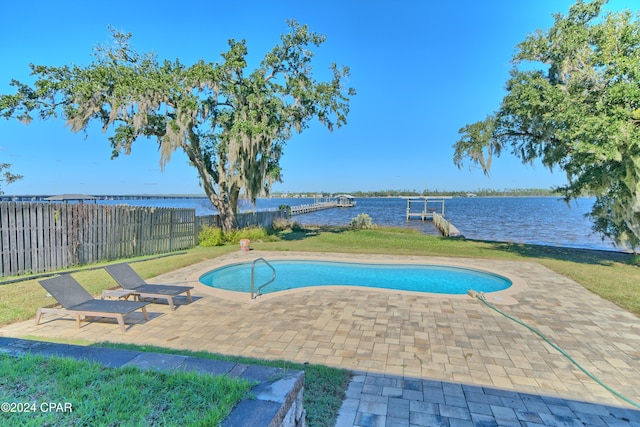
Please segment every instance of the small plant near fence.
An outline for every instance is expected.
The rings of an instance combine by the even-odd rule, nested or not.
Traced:
[[[291,206],[284,204],[283,204],[278,207],[278,210],[285,212],[289,215],[291,215],[292,210]]]
[[[198,242],[199,246],[207,247],[220,246],[224,245],[225,243],[224,235],[221,228],[214,227],[208,226],[203,227],[198,236]]]
[[[301,230],[301,226],[297,222],[297,221],[285,218],[278,218],[273,221],[272,225],[272,229],[276,232],[291,231],[297,231]]]
[[[224,233],[221,228],[209,226],[204,226],[198,236],[198,245],[204,247],[221,246],[227,244],[238,244],[243,239],[247,239],[253,242],[264,241],[270,241],[277,240],[277,237],[270,235],[266,229],[261,227],[250,227],[234,230]]]
[[[270,235],[266,229],[262,227],[248,227],[246,228],[238,229],[225,233],[225,238],[228,243],[237,244],[243,239],[247,239],[253,242],[277,240],[274,236]]]
[[[372,219],[367,213],[362,213],[351,219],[350,223],[350,227],[354,229],[370,229],[375,228],[375,224],[372,223]]]

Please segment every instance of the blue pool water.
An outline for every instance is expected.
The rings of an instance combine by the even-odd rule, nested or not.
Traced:
[[[501,276],[481,271],[456,267],[429,265],[366,264],[339,262],[296,260],[276,260],[268,262],[275,268],[277,274],[276,281],[266,286],[261,293],[270,293],[282,290],[304,287],[330,285],[345,285],[446,294],[464,294],[470,289],[482,292],[493,292],[503,290],[511,286],[511,281]],[[209,272],[199,278],[202,283],[211,287],[240,292],[251,292],[251,272],[252,262],[247,262],[225,266]],[[258,262],[255,268],[255,289],[272,278],[272,271],[264,263]]]

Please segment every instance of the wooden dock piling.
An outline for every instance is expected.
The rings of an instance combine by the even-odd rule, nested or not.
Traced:
[[[439,214],[434,212],[432,217],[435,227],[441,232],[443,236],[448,237],[462,237],[460,231],[449,221]]]

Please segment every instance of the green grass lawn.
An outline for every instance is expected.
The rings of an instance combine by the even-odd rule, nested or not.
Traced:
[[[0,353],[0,402],[15,403],[14,412],[4,410],[0,417],[0,424],[20,426],[107,426],[130,425],[159,426],[173,425],[188,426],[216,426],[223,420],[238,401],[246,396],[252,385],[248,381],[221,376],[201,375],[196,373],[144,371],[134,367],[107,368],[96,363],[64,358],[46,358],[34,355],[15,357]]]

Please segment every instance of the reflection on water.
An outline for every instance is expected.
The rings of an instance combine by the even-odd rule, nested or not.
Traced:
[[[582,198],[569,204],[558,198],[547,197],[515,198],[480,198],[474,199],[462,198],[452,200],[449,218],[455,225],[460,224],[461,231],[467,238],[542,244],[562,246],[604,249],[615,249],[610,241],[603,242],[599,236],[592,233],[592,223],[585,215],[590,211],[595,199],[591,198]]]
[[[445,200],[445,217],[455,225],[465,237],[472,239],[542,244],[548,245],[612,250],[616,249],[609,240],[602,241],[600,237],[592,233],[590,220],[584,216],[591,210],[594,198],[581,198],[568,205],[557,197],[477,197],[475,198],[454,198]],[[409,227],[430,234],[438,234],[432,222],[414,219],[406,221],[406,200],[398,198],[358,198],[356,208],[333,208],[293,217],[300,223],[306,225],[348,225],[351,219],[361,213],[366,213],[371,217],[374,224],[381,226]],[[216,213],[209,202],[201,197],[196,199],[163,199],[104,201],[100,202],[114,204],[123,203],[140,206],[196,208],[196,215],[208,215]],[[297,205],[313,203],[314,199],[308,198],[286,198],[284,199],[258,199],[255,207],[246,201],[241,201],[240,210],[254,210],[274,209],[281,205]]]

